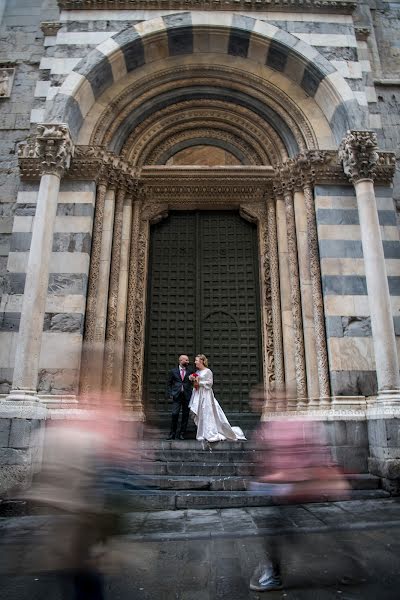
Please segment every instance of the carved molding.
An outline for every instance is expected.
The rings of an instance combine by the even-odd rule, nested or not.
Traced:
[[[274,0],[273,4],[270,0],[58,0],[59,8],[65,10],[77,10],[82,9],[86,10],[119,9],[123,10],[136,9],[158,10],[162,9],[175,10],[243,10],[266,11],[270,10],[279,11],[324,13],[329,12],[338,12],[351,15],[357,5],[355,0],[314,0]]]
[[[272,308],[271,287],[271,273],[268,246],[267,212],[265,203],[262,198],[260,202],[254,203],[240,203],[240,213],[242,217],[251,222],[256,222],[258,226],[259,249],[261,278],[261,293],[262,325],[263,355],[265,386],[266,389],[271,389],[275,387],[275,367],[274,338]]]
[[[267,239],[271,288],[271,301],[272,323],[274,346],[275,387],[279,390],[284,389],[285,379],[284,362],[282,328],[282,319],[280,299],[280,284],[278,247],[276,214],[276,207],[273,195],[269,194],[266,201],[267,205]]]
[[[26,142],[21,144],[18,149],[18,157],[21,171],[31,172],[32,170],[36,171],[38,178],[44,174],[53,174],[62,177],[65,171],[69,169],[71,160],[74,153],[74,148],[67,124],[37,124],[36,134],[28,138]]]
[[[149,117],[134,129],[125,142],[120,154],[132,163],[140,166],[158,164],[162,156],[182,140],[198,137],[209,137],[227,141],[238,148],[248,159],[249,164],[262,165],[280,161],[282,157],[286,156],[284,145],[275,131],[266,121],[245,107],[234,105],[232,103],[215,100],[198,100],[184,101],[168,106]]]
[[[363,131],[349,130],[343,140],[339,149],[339,156],[343,164],[343,168],[346,175],[352,183],[356,183],[361,180],[366,179],[374,180],[376,175],[377,166],[379,162],[379,155],[377,151],[378,146],[376,133],[371,131]]]
[[[268,81],[251,73],[247,73],[240,69],[230,67],[199,64],[194,63],[170,68],[142,77],[126,87],[114,100],[109,103],[98,120],[91,137],[91,144],[96,145],[108,146],[121,126],[131,114],[146,102],[150,102],[161,94],[175,92],[180,89],[192,86],[201,87],[213,86],[213,87],[234,89],[252,97],[267,105],[280,116],[290,129],[300,149],[313,148],[317,147],[317,140],[303,113],[288,95]],[[281,159],[287,158],[287,154],[282,143]],[[233,104],[231,110],[238,110],[237,105]],[[265,128],[262,124],[261,131]]]

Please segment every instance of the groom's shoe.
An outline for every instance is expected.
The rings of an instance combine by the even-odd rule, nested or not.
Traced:
[[[183,440],[185,440],[185,437],[183,433],[181,433],[178,435],[178,439]]]
[[[174,440],[176,436],[177,435],[173,432],[171,432],[167,438],[167,440]]]

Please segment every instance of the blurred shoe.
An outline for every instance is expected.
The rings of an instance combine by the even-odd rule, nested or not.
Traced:
[[[279,575],[273,573],[272,569],[270,564],[259,566],[255,571],[250,581],[250,589],[254,591],[268,591],[281,590],[283,587],[281,579]]]
[[[167,436],[167,440],[174,440],[176,436],[176,434],[174,433],[170,433],[168,437]]]
[[[183,440],[185,440],[184,434],[182,433],[180,433],[178,437],[178,439]]]

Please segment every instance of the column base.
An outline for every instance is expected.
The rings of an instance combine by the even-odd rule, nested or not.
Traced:
[[[378,393],[376,400],[376,404],[387,406],[391,406],[400,408],[400,390],[398,389],[396,390],[383,390]]]
[[[32,404],[36,404],[41,402],[36,390],[23,390],[15,389],[11,390],[5,400],[7,402],[22,402],[26,405],[30,403]]]

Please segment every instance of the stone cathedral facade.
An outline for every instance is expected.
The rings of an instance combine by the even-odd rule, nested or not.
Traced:
[[[119,393],[135,419],[152,419],[169,411],[164,395],[165,375],[180,353],[207,353],[215,374],[217,395],[228,413],[244,415],[249,412],[248,393],[255,384],[293,390],[292,408],[327,420],[338,460],[346,466],[379,475],[387,489],[398,492],[400,392],[398,353],[400,330],[400,246],[396,202],[400,197],[400,180],[395,172],[400,134],[400,61],[397,41],[400,9],[387,1],[325,0],[224,0],[3,0],[0,51],[0,294],[0,444],[4,490],[37,468],[44,421],[78,407],[80,395],[101,388]],[[263,417],[268,419],[274,408],[266,404]]]

